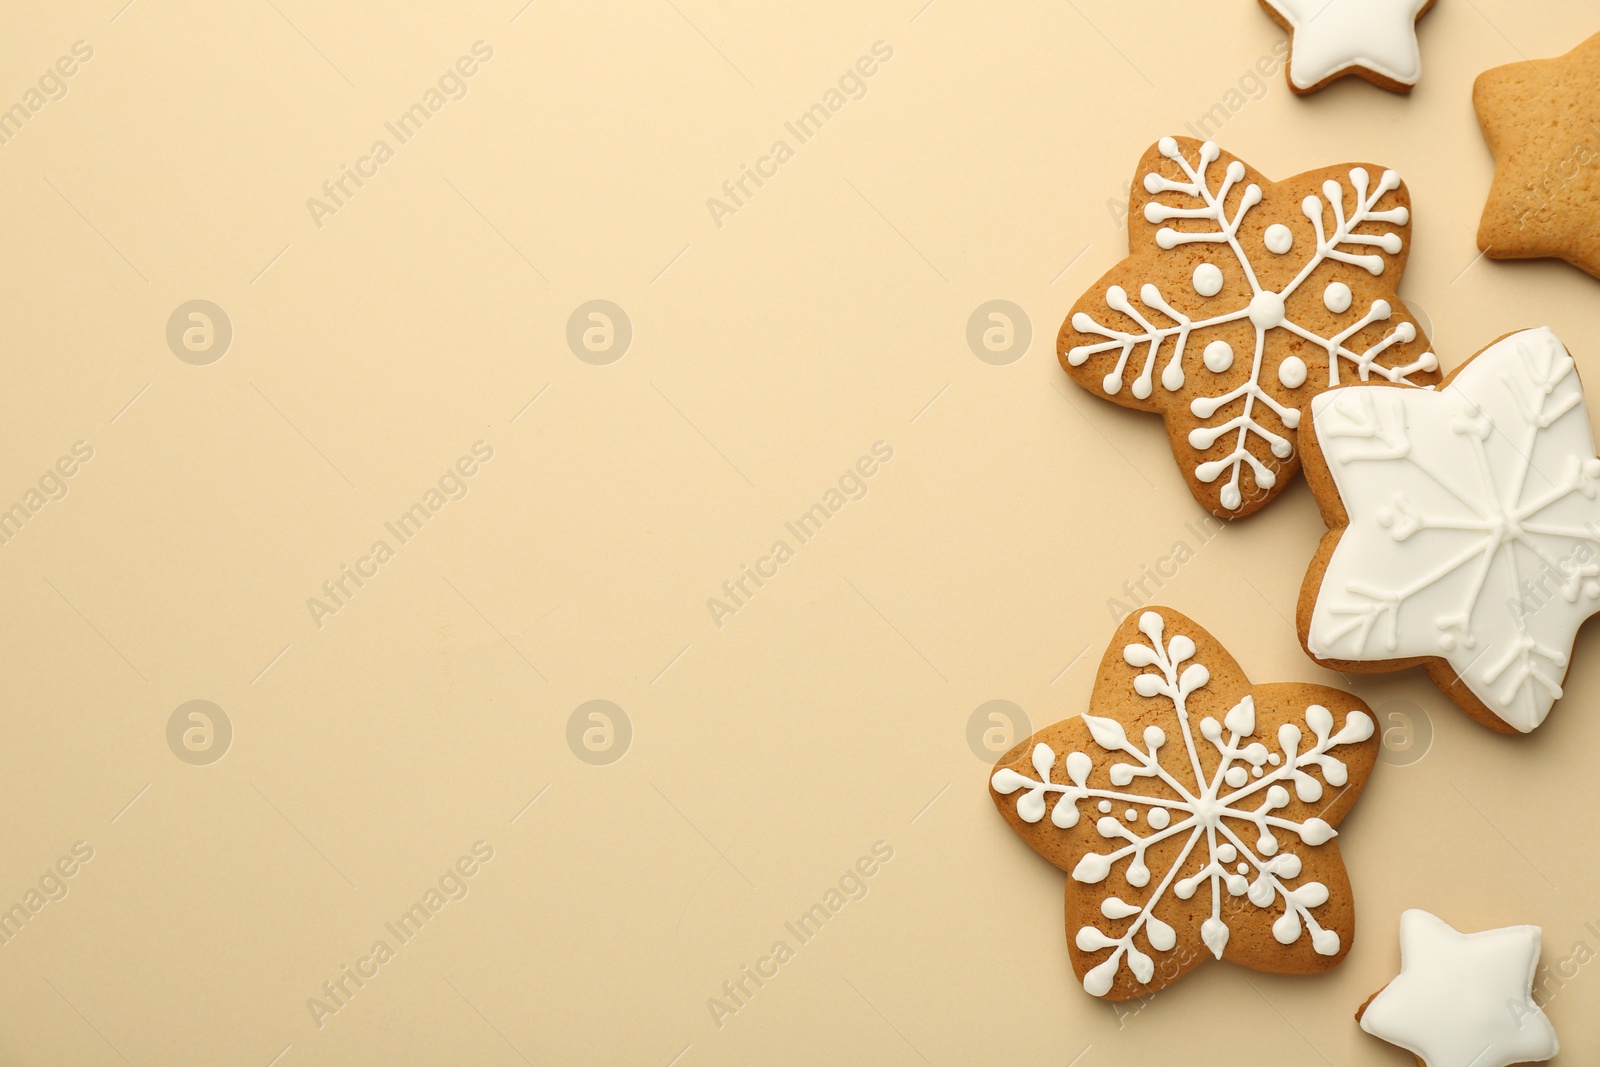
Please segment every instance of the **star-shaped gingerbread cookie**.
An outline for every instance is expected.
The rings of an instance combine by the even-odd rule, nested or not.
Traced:
[[[1396,292],[1407,259],[1411,217],[1407,192],[1396,171],[1358,164],[1341,164],[1274,182],[1209,141],[1166,137],[1147,150],[1138,166],[1128,214],[1130,255],[1080,297],[1058,333],[1061,366],[1080,386],[1121,406],[1162,415],[1174,455],[1195,499],[1220,518],[1250,515],[1274,498],[1300,468],[1295,439],[1305,404],[1329,385],[1376,379],[1424,386],[1438,381],[1437,358]]]
[[[1416,36],[1416,21],[1432,6],[1433,0],[1260,0],[1261,5],[1291,36],[1287,79],[1295,94],[1312,93],[1344,75],[1354,74],[1390,91],[1409,92],[1421,77],[1421,58]]]
[[[1252,684],[1217,639],[1170,608],[1151,608],[1125,619],[1101,662],[1088,713],[1043,729],[1000,758],[990,779],[991,797],[1008,823],[1030,846],[1069,875],[1066,893],[1067,934],[1072,965],[1088,994],[1116,1001],[1145,996],[1214,957],[1271,973],[1310,974],[1332,968],[1350,950],[1354,928],[1351,890],[1334,829],[1354,804],[1375,763],[1379,742],[1367,705],[1345,692],[1317,685]]]
[[[1547,1061],[1560,1050],[1553,1025],[1532,997],[1532,985],[1541,950],[1541,930],[1538,926],[1524,925],[1463,934],[1427,911],[1410,908],[1400,916],[1401,973],[1357,1011],[1358,1024],[1368,1033],[1412,1052],[1422,1067],[1497,1067]]]
[[[1306,574],[1296,615],[1302,645],[1318,663],[1337,670],[1371,672],[1419,666],[1471,717],[1497,731],[1529,733],[1543,722],[1563,690],[1578,630],[1600,607],[1600,469],[1583,390],[1574,361],[1552,330],[1541,328],[1510,333],[1469,359],[1435,391],[1371,385],[1329,390],[1312,401],[1310,431],[1302,435],[1308,479],[1329,529]]]
[[[1473,99],[1482,132],[1494,159],[1495,173],[1478,229],[1477,246],[1492,259],[1558,257],[1600,278],[1600,34],[1594,35],[1567,54],[1554,59],[1521,62],[1486,70],[1474,82]]]

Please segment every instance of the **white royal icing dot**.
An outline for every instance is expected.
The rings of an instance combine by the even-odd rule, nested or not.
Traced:
[[[1264,233],[1264,244],[1269,251],[1278,255],[1286,254],[1293,246],[1293,236],[1288,227],[1280,223],[1276,223],[1269,226]]]
[[[1131,822],[1137,821],[1138,817],[1137,809],[1129,808],[1124,813],[1126,821]]]
[[[1280,363],[1277,372],[1280,383],[1287,388],[1297,388],[1305,383],[1307,376],[1307,367],[1303,360],[1296,356],[1289,356]]]
[[[1109,800],[1101,800],[1098,805],[1098,810],[1102,813],[1109,813],[1113,807]]]
[[[1210,262],[1200,264],[1194,269],[1192,283],[1195,291],[1203,297],[1214,297],[1222,288],[1223,278],[1220,268]]]
[[[1323,298],[1325,306],[1328,310],[1337,314],[1346,312],[1352,304],[1352,293],[1348,285],[1342,282],[1336,281],[1327,285],[1324,291]]]
[[[1162,807],[1156,807],[1151,810],[1147,817],[1148,824],[1153,828],[1159,830],[1165,828],[1168,824],[1170,820],[1170,816],[1166,809]]]
[[[1248,317],[1254,326],[1261,330],[1273,329],[1281,325],[1286,318],[1285,303],[1282,294],[1264,290],[1255,294],[1247,308]]]
[[[1232,364],[1234,356],[1232,348],[1226,341],[1216,340],[1207,345],[1203,353],[1203,362],[1208,369],[1216,373],[1221,373],[1229,369]]]

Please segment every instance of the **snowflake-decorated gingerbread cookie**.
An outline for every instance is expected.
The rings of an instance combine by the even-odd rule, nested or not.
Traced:
[[[1067,937],[1073,968],[1089,994],[1117,1001],[1148,995],[1213,957],[1274,973],[1315,973],[1336,965],[1349,950],[1354,932],[1351,893],[1334,830],[1355,802],[1374,764],[1379,744],[1367,706],[1347,693],[1317,685],[1252,684],[1218,642],[1189,619],[1167,608],[1151,608],[1124,621],[1100,665],[1089,712],[1042,730],[1003,756],[991,777],[991,794],[1002,815],[1028,844],[1069,875],[1066,894]]]
[[[1348,163],[1272,182],[1211,142],[1164,137],[1141,158],[1129,207],[1129,256],[1080,297],[1059,332],[1058,352],[1063,368],[1079,385],[1122,406],[1163,415],[1174,455],[1194,497],[1215,515],[1228,519],[1251,513],[1268,503],[1300,468],[1296,442],[1302,413],[1311,398],[1329,386],[1370,379],[1428,386],[1438,381],[1437,361],[1421,331],[1396,294],[1408,253],[1410,214],[1408,194],[1396,171]]]
[[[1312,401],[1312,431],[1302,435],[1308,478],[1329,528],[1303,584],[1296,619],[1305,650],[1320,663],[1341,671],[1385,671],[1423,664],[1436,683],[1474,719],[1500,732],[1529,732],[1542,723],[1563,688],[1578,628],[1600,605],[1600,473],[1585,398],[1572,357],[1548,327],[1511,333],[1476,354],[1434,391],[1362,386],[1331,390]]]

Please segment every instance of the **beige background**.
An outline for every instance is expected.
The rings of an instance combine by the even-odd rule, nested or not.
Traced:
[[[1537,737],[1499,738],[1460,716],[1416,673],[1356,680],[1396,744],[1341,833],[1362,921],[1354,952],[1334,974],[1293,980],[1211,965],[1127,1018],[1074,988],[1060,920],[1064,876],[1035,857],[993,812],[967,725],[984,701],[1011,700],[1039,725],[1082,711],[1122,582],[1165,555],[1197,516],[1156,422],[1069,388],[1052,348],[1064,310],[1126,247],[1111,210],[1144,147],[1219,103],[1282,34],[1254,4],[729,3],[724,0],[343,5],[287,0],[99,0],[13,9],[0,40],[0,100],[9,106],[80,39],[95,55],[0,152],[4,253],[0,506],[15,504],[80,439],[94,456],[0,552],[5,742],[0,748],[0,904],[10,906],[79,840],[95,855],[0,953],[0,1064],[979,1064],[1002,1055],[1035,1064],[1236,1063],[1261,1041],[1282,1065],[1410,1062],[1355,1027],[1352,1011],[1395,970],[1398,911],[1424,905],[1464,928],[1541,923],[1547,964],[1600,945],[1594,778],[1600,633],[1584,634],[1569,694]],[[1581,3],[1445,0],[1421,22],[1425,77],[1409,100],[1352,80],[1299,100],[1276,74],[1218,138],[1271,176],[1354,158],[1398,167],[1415,200],[1415,244],[1402,293],[1428,316],[1446,369],[1506,330],[1548,322],[1600,381],[1600,284],[1563,264],[1478,262],[1473,236],[1491,168],[1469,104],[1470,80],[1488,66],[1563,52],[1597,28]],[[1208,625],[1258,680],[1334,680],[1304,659],[1287,618],[1321,523],[1299,484],[1265,512],[1202,547],[1160,596]],[[880,439],[894,454],[850,505],[719,629],[705,605]],[[719,228],[705,204],[880,39],[894,50],[868,86]],[[480,439],[495,458],[320,629],[305,605]],[[895,858],[737,1014],[715,1025],[706,1005],[879,840]],[[495,858],[320,1029],[306,1005],[480,839]],[[494,56],[320,229],[305,205],[479,39]],[[1572,1064],[1600,1058],[1600,969],[1583,967],[1545,998]],[[967,348],[967,317],[993,297],[1026,308],[1036,337],[1023,359],[994,367]],[[197,297],[225,308],[235,339],[217,363],[182,363],[164,339],[173,309]],[[623,359],[596,367],[567,348],[567,317],[597,297],[624,307],[635,333]],[[235,731],[221,761],[194,767],[168,750],[168,717],[189,699],[214,700]],[[632,726],[624,758],[595,767],[568,749],[568,717],[589,699],[615,701]]]

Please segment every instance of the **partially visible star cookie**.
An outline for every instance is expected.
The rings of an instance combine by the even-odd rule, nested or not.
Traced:
[[[1308,569],[1297,610],[1297,627],[1304,650],[1324,667],[1350,672],[1392,671],[1420,665],[1458,706],[1480,723],[1500,732],[1531,732],[1543,722],[1564,688],[1579,627],[1600,609],[1600,470],[1584,391],[1572,356],[1552,331],[1544,327],[1510,333],[1470,358],[1435,391],[1371,384],[1328,390],[1312,399],[1309,425],[1300,436],[1308,482],[1329,529]]]
[[[1541,951],[1541,929],[1527,925],[1463,934],[1425,910],[1411,909],[1402,913],[1400,924],[1401,973],[1359,1009],[1356,1017],[1364,1031],[1412,1052],[1424,1067],[1498,1067],[1549,1060],[1559,1051],[1559,1042],[1550,1020],[1532,999],[1532,982]]]
[[[1492,259],[1558,257],[1600,278],[1600,34],[1594,35],[1567,54],[1551,60],[1526,61],[1489,69],[1474,82],[1473,99],[1482,132],[1495,161],[1495,174],[1477,234],[1478,247]]]
[[[1344,75],[1354,74],[1385,89],[1408,94],[1421,75],[1421,59],[1415,31],[1416,20],[1432,6],[1433,0],[1259,0],[1266,12],[1292,35],[1287,77],[1291,89],[1298,94],[1312,93]]]

